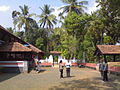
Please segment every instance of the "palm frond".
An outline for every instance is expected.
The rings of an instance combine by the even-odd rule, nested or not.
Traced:
[[[43,14],[39,15],[36,16],[40,18],[39,23],[40,23],[40,27],[41,27],[45,28],[43,27],[50,28],[54,25],[53,24],[55,24],[56,20],[56,16],[52,14],[51,14],[54,10],[54,8],[50,8],[50,6],[46,4],[46,6],[45,4],[43,8],[40,7],[41,11],[42,9],[42,13]],[[54,23],[52,23],[52,22],[53,22]]]
[[[64,4],[69,4],[69,0],[61,0],[61,2],[66,3]]]
[[[88,5],[88,1],[82,1],[77,3],[80,5]]]
[[[19,12],[15,10],[15,11],[12,12],[12,18],[17,17],[15,16],[20,15],[20,12]]]
[[[31,17],[37,15],[33,13],[31,14],[29,14],[28,17]]]

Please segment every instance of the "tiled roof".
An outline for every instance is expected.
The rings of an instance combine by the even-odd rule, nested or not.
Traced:
[[[0,52],[31,52],[32,50],[25,46],[17,42],[10,42],[12,43],[8,43],[0,47]]]
[[[100,54],[120,54],[120,45],[97,45],[97,49],[102,53]]]
[[[1,31],[7,34],[8,35],[10,36],[8,37],[14,37],[15,38],[15,42],[18,41],[16,42],[23,43],[28,43],[24,41],[13,34],[11,33],[6,29],[0,25],[0,31]]]
[[[44,52],[34,46],[30,44],[29,43],[29,48],[33,50],[32,51],[37,53]]]
[[[50,51],[51,54],[61,54],[61,52],[59,51]]]
[[[0,30],[5,31],[3,32],[7,33],[13,37],[15,37],[17,41],[18,42],[22,44],[28,44],[30,46],[26,48],[32,49],[32,51],[37,53],[42,52],[44,52],[34,46],[30,44],[29,44],[26,42],[22,40],[16,36],[9,32],[3,27],[0,25]],[[15,40],[15,42],[16,42],[16,41]],[[25,46],[24,45],[24,47],[25,47]]]

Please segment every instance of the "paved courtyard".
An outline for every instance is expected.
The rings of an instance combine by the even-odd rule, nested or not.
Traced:
[[[56,67],[44,67],[42,72],[38,73],[34,71],[29,72],[31,73],[25,74],[20,74],[10,73],[12,74],[4,73],[6,74],[1,73],[0,76],[0,90],[120,90],[120,76],[116,76],[112,75],[109,76],[109,81],[107,82],[102,82],[100,75],[98,71],[86,68],[81,68],[73,67],[71,70],[71,77],[68,78],[67,79],[65,69],[64,72],[64,78],[60,79],[59,76],[58,68]]]

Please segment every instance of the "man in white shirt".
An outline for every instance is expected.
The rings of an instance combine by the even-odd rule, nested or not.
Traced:
[[[107,62],[104,62],[103,65],[104,65],[103,70],[103,81],[108,81],[108,66]]]
[[[68,61],[65,65],[66,67],[66,71],[67,77],[70,77],[70,68],[71,64],[69,60]]]

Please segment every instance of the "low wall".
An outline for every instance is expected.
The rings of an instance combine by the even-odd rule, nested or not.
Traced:
[[[80,64],[76,63],[71,63],[73,67],[74,66],[78,66]]]
[[[9,72],[15,73],[13,72],[18,73],[24,72],[24,73],[28,72],[28,61],[0,61],[0,68],[1,66],[0,72],[4,72],[11,73]]]
[[[112,66],[108,65],[108,70],[112,72],[116,72],[120,73],[120,67]],[[81,65],[92,68],[96,69],[97,65],[98,64],[92,63],[81,63],[78,65]]]
[[[94,63],[81,63],[78,65],[88,66],[86,67],[96,68],[96,64]]]
[[[42,61],[41,66],[53,66],[53,63],[51,63],[47,62],[43,62]],[[78,66],[80,64],[76,63],[71,63],[72,66]],[[54,63],[55,64],[59,65],[58,64],[58,63]],[[67,63],[62,63],[65,65]]]
[[[52,63],[42,62],[44,63],[39,64],[44,67],[45,66],[51,67],[53,64]]]
[[[109,66],[109,71],[116,72],[120,73],[120,67],[114,67],[116,66],[113,67],[112,65],[110,68]]]

